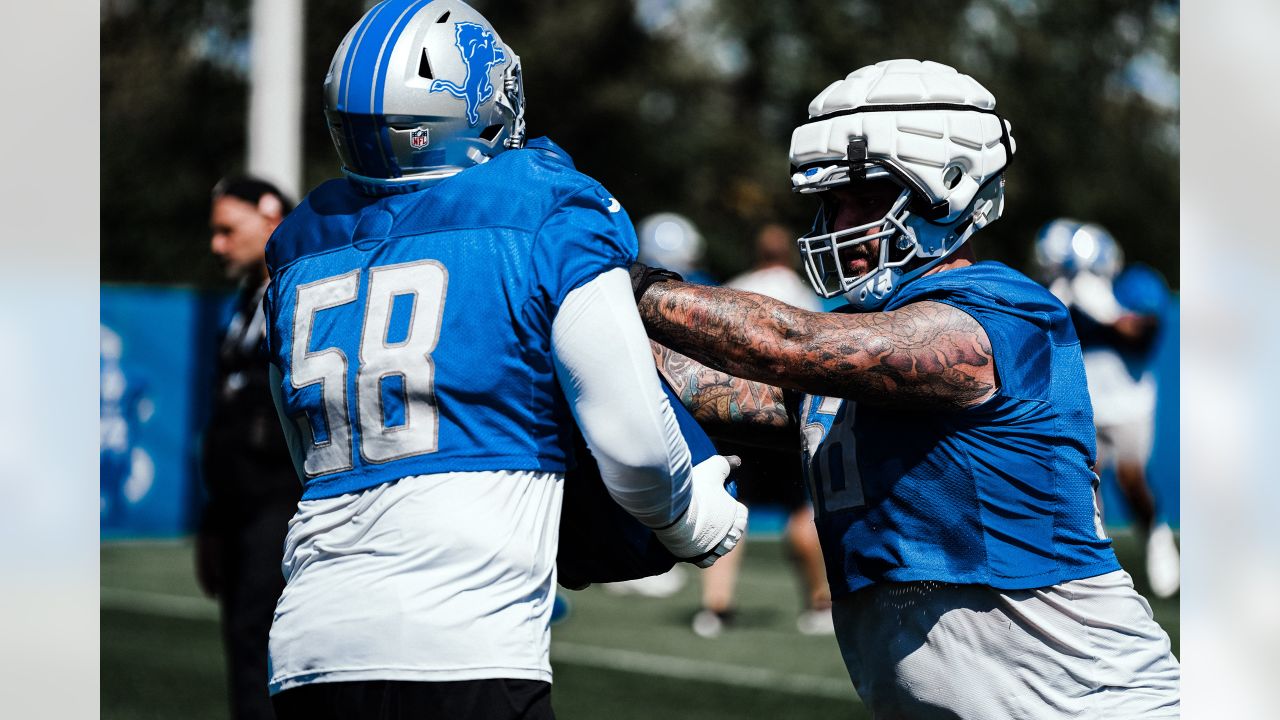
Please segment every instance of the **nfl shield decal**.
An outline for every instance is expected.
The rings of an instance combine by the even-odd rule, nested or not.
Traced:
[[[429,128],[424,127],[416,128],[411,131],[409,139],[411,147],[415,150],[419,150],[425,147],[429,144],[430,133]]]

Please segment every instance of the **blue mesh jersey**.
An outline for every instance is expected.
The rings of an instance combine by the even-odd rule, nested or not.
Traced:
[[[267,345],[278,377],[278,403],[304,489],[303,499],[329,497],[414,475],[462,471],[564,471],[570,459],[571,414],[553,372],[551,324],[565,295],[603,272],[631,264],[638,250],[634,229],[620,205],[599,183],[576,171],[568,154],[543,137],[434,185],[410,193],[380,197],[363,196],[346,180],[332,180],[315,189],[275,232],[266,250],[271,281],[265,301],[270,325]]]
[[[929,580],[1012,589],[1043,587],[1120,568],[1096,518],[1093,421],[1080,348],[1066,309],[1044,288],[1000,263],[985,262],[925,276],[903,287],[887,304],[886,311],[924,300],[952,305],[976,319],[989,335],[1000,383],[998,394],[976,408],[949,412],[924,412],[872,406],[834,398],[806,396],[802,410],[805,462],[833,595],[851,592],[874,583]]]

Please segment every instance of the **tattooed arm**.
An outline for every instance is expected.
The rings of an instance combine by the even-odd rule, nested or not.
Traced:
[[[795,431],[796,420],[787,403],[786,391],[779,387],[735,377],[709,367],[651,340],[652,352],[659,371],[705,431],[713,438],[788,451],[797,451],[798,435]]]
[[[650,287],[637,304],[651,338],[709,366],[738,377],[813,394],[848,398],[863,402],[925,408],[953,409],[973,406],[991,397],[997,389],[997,375],[989,339],[981,325],[964,311],[938,302],[918,302],[894,311],[853,314],[808,312],[754,293],[675,282],[661,282]]]

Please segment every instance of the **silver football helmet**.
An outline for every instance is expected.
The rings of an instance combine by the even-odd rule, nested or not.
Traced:
[[[1123,252],[1111,234],[1101,226],[1068,218],[1059,218],[1046,223],[1037,234],[1035,244],[1035,264],[1043,281],[1050,282],[1059,278],[1070,278],[1081,272],[1087,272],[1109,280],[1114,279],[1123,266]]]
[[[520,61],[483,16],[460,0],[385,0],[371,9],[348,33],[336,51],[324,82],[325,116],[345,174],[360,187],[377,194],[411,189],[447,177],[525,143],[524,100]]]
[[[647,217],[637,225],[638,244],[638,259],[643,263],[672,270],[683,275],[688,275],[697,269],[704,253],[704,243],[701,235],[691,221],[678,213],[662,212]]]
[[[814,291],[828,299],[843,294],[854,308],[879,309],[899,287],[928,271],[968,240],[973,233],[998,218],[1003,211],[1004,171],[1016,150],[1008,122],[994,113],[995,97],[971,77],[940,63],[904,59],[885,61],[859,69],[826,87],[809,105],[809,119],[794,130],[790,150],[793,191],[818,194],[824,200],[811,232],[797,241]],[[882,217],[859,226],[837,230],[833,226],[834,212],[825,192],[836,187],[869,182],[893,182],[899,194]],[[866,272],[854,273],[840,255],[850,247],[880,239],[879,255]]]

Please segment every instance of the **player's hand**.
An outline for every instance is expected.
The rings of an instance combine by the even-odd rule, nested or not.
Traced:
[[[1116,320],[1113,327],[1123,340],[1135,345],[1139,345],[1148,340],[1153,336],[1157,327],[1157,322],[1154,317],[1131,313],[1127,313]]]
[[[634,297],[638,303],[650,286],[659,282],[674,281],[683,281],[683,277],[676,272],[662,268],[656,268],[637,261],[632,264],[629,270]]]
[[[671,524],[654,531],[659,540],[678,558],[704,568],[709,567],[735,547],[745,532],[749,511],[727,491],[725,486],[731,470],[741,464],[740,459],[734,456],[715,455],[696,465],[692,471],[690,503],[684,513]]]

